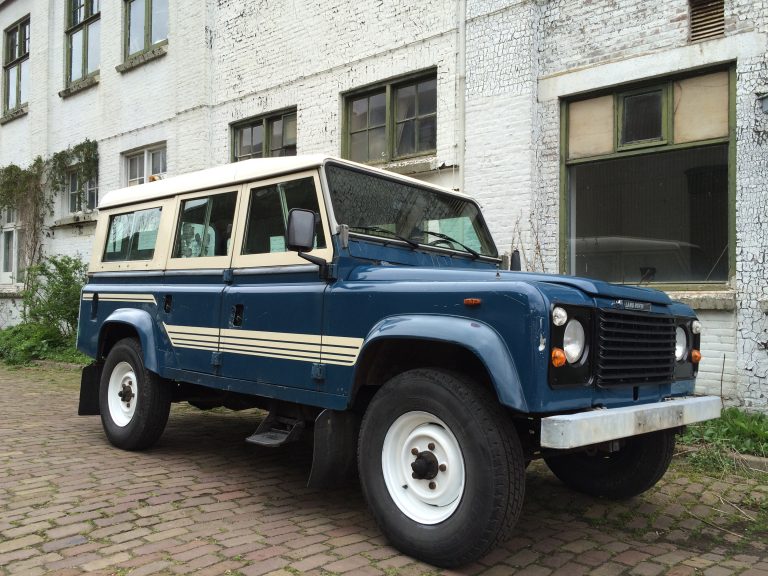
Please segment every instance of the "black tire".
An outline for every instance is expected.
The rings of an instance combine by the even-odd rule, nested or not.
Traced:
[[[626,499],[637,495],[653,487],[663,476],[668,468],[674,453],[675,443],[675,430],[663,430],[656,432],[628,438],[619,451],[611,453],[590,453],[582,452],[544,458],[545,462],[553,473],[565,484],[575,490],[592,496],[613,499]]]
[[[364,414],[358,446],[358,463],[362,489],[375,520],[386,537],[396,548],[414,557],[441,567],[454,567],[469,563],[483,556],[508,536],[522,509],[525,486],[525,463],[516,430],[492,392],[456,374],[436,369],[415,369],[394,377],[377,392]],[[428,451],[448,462],[445,470],[440,468],[437,476],[412,478],[407,467],[418,456],[412,456],[412,444],[418,444],[422,454]],[[446,490],[442,497],[453,500],[444,506],[433,506],[418,499],[419,492],[431,497],[429,481],[438,482],[436,495],[447,486],[453,486],[459,477],[463,478],[463,487],[456,491]],[[395,433],[402,427],[405,434],[410,428],[410,418],[426,420],[424,424],[415,426],[414,433],[401,443],[393,439],[406,437]],[[398,498],[414,498],[415,505],[404,504],[394,498],[385,478],[385,468],[390,471],[389,484]],[[433,516],[423,522],[420,517],[422,510]],[[404,455],[389,460],[387,454]],[[449,458],[448,454],[459,454],[460,458]],[[457,446],[459,452],[446,450]]]
[[[157,375],[145,368],[140,344],[134,338],[126,338],[118,342],[110,351],[105,362],[100,382],[99,401],[102,424],[108,439],[114,446],[126,450],[140,450],[152,446],[158,439],[164,430],[169,416],[171,396],[170,386]],[[120,393],[127,394],[128,400],[118,397]]]

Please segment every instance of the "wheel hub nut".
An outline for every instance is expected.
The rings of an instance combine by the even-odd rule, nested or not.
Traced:
[[[436,487],[436,483],[434,482],[430,482],[429,485],[429,489],[434,490]]]

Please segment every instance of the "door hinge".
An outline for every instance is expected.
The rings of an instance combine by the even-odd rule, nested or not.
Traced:
[[[223,272],[223,282],[228,284],[232,283],[234,278],[233,271],[232,269],[225,269]]]
[[[212,352],[211,363],[212,366],[217,367],[221,366],[221,353],[219,352]]]
[[[326,364],[314,363],[312,365],[312,379],[321,381],[325,380]]]

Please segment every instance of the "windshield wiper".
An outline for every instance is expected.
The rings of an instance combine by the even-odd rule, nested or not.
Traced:
[[[381,227],[375,226],[350,226],[349,229],[351,231],[374,232],[384,233],[389,235],[410,245],[411,247],[416,248],[418,247],[418,243],[412,240]]]
[[[418,230],[418,229],[414,232],[431,235],[462,247],[475,258],[481,257],[481,254],[475,250],[469,247],[450,236],[445,234],[426,230]]]

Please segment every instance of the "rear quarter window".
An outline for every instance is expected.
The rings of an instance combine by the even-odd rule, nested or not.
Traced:
[[[103,254],[102,262],[108,262],[153,260],[154,255],[162,208],[157,207],[138,211],[114,215],[110,217],[105,248]]]

